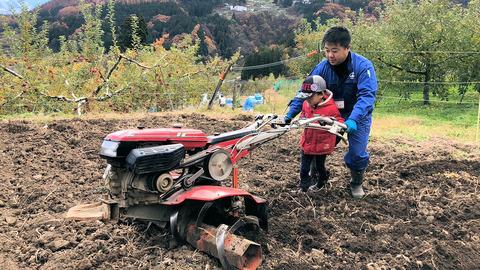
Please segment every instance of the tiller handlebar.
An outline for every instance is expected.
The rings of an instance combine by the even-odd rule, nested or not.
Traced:
[[[248,150],[281,136],[292,130],[296,129],[307,128],[327,131],[341,138],[344,143],[347,143],[347,139],[343,135],[347,129],[346,125],[332,118],[321,116],[315,116],[311,118],[293,120],[290,125],[286,125],[283,117],[276,115],[269,114],[267,115],[263,115],[257,116],[254,123],[245,129],[254,129],[259,132],[255,135],[246,137],[238,142],[235,147],[237,151]],[[269,124],[272,128],[268,130],[260,130]]]

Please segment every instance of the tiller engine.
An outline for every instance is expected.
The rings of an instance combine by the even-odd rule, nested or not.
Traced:
[[[239,188],[237,161],[245,156],[254,148],[266,142],[279,137],[293,129],[302,128],[313,128],[326,130],[339,136],[347,128],[342,124],[332,119],[319,116],[312,118],[294,121],[289,125],[279,125],[281,117],[274,115],[257,116],[251,125],[239,130],[208,136],[200,130],[180,128],[136,129],[119,131],[106,136],[101,146],[100,155],[108,164],[104,175],[109,191],[98,203],[78,205],[68,210],[67,217],[77,220],[115,220],[129,218],[151,222],[161,227],[169,228],[176,241],[189,243],[199,250],[207,253],[219,259],[224,269],[256,269],[262,262],[262,251],[259,244],[246,238],[247,235],[256,235],[259,229],[267,230],[267,201]]]

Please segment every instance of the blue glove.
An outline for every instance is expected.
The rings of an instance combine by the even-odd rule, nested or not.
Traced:
[[[357,125],[356,121],[355,121],[351,119],[347,119],[344,124],[348,127],[347,128],[346,132],[348,133],[352,133],[352,134],[356,132],[357,130]]]

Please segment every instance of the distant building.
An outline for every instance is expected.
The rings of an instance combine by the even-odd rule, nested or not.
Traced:
[[[311,4],[312,1],[310,0],[294,0],[292,4],[293,6],[298,3],[307,4]]]
[[[244,12],[248,10],[248,8],[244,6],[232,6],[230,5],[229,7],[231,11]]]

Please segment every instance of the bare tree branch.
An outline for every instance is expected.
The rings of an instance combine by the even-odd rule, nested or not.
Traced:
[[[105,77],[100,73],[101,76],[103,80],[103,83],[97,86],[96,90],[92,93],[93,98],[94,97],[98,95],[98,94],[104,86],[104,85],[108,83],[110,78],[113,73],[114,69],[115,71],[121,61],[124,57],[121,55],[120,55],[114,64],[107,73],[107,76]]]
[[[188,77],[199,74],[200,73],[204,71],[201,70],[197,70],[197,71],[189,73],[184,74],[178,78],[183,78]]]
[[[54,96],[47,94],[43,92],[38,89],[33,89],[41,95],[47,98],[54,99],[60,101],[62,101],[76,103],[83,101],[85,101],[89,98],[85,97],[73,98],[68,98],[64,96],[60,95],[58,96]]]
[[[113,66],[112,67],[107,74],[107,75],[106,79],[108,80],[111,76],[114,70],[116,69],[123,57],[121,54],[117,59],[117,60]]]
[[[400,67],[400,66],[384,61],[381,57],[377,57],[378,60],[388,66],[396,69],[404,71],[408,73],[423,75],[427,74],[426,73],[425,71],[416,71]]]
[[[441,61],[433,63],[432,62],[432,66],[438,66],[454,58],[460,61],[464,61],[464,60],[473,56],[474,57],[476,56],[474,55],[469,55],[465,54],[467,55],[451,55],[447,57]]]
[[[130,85],[127,86],[116,91],[112,93],[107,94],[101,97],[96,97],[95,100],[98,101],[104,101],[117,95],[118,95],[127,90],[130,89]]]
[[[152,69],[158,65],[155,65],[152,67],[147,66],[139,62],[138,61],[128,57],[124,55],[121,55],[119,56],[127,60],[128,61],[133,63],[140,67],[147,69]]]
[[[5,71],[18,78],[24,80],[23,76],[22,76],[15,71],[5,66],[1,65],[0,66],[4,71]]]

